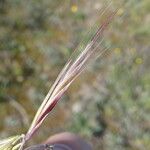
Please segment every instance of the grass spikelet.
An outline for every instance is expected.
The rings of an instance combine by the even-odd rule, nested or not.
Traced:
[[[110,15],[102,24],[98,29],[97,31],[90,41],[81,53],[78,54],[74,60],[73,55],[70,58],[61,72],[58,76],[52,87],[46,96],[43,102],[38,110],[28,131],[25,137],[25,140],[29,140],[36,131],[41,125],[47,116],[64,94],[73,81],[76,79],[85,68],[90,60],[95,58],[99,52],[103,52],[103,49],[99,50],[101,43],[103,39],[103,33],[104,31],[110,23],[117,11],[116,11]]]

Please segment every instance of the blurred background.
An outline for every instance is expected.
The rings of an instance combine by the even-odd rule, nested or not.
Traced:
[[[33,138],[31,144],[39,143],[51,135],[65,131],[73,132],[79,135],[93,145],[93,149],[98,150],[150,150],[150,53],[150,1],[148,0],[86,0],[32,0],[28,1],[14,0],[0,0],[0,121],[0,139],[9,136],[26,132],[39,106],[62,68],[72,52],[78,45],[86,44],[88,40],[95,31],[97,26],[115,9],[119,8],[117,15],[110,27],[105,33],[105,44],[110,48],[106,55],[101,57],[91,64],[85,72],[74,82],[65,95],[46,120],[40,129]],[[101,15],[104,10],[106,12]]]

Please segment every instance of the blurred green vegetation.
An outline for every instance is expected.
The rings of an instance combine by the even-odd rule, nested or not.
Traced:
[[[94,149],[101,150],[113,149],[116,150],[150,150],[150,61],[150,13],[150,0],[114,0],[106,12],[110,12],[115,8],[120,8],[115,19],[110,28],[106,33],[105,42],[110,49],[106,56],[96,60],[80,78],[70,87],[66,95],[42,126],[38,133],[40,136],[34,136],[34,143],[42,141],[54,133],[65,131],[72,131],[82,136],[94,145]],[[76,1],[66,0],[59,0],[55,1],[51,0],[32,0],[28,1],[12,0],[0,0],[0,96],[0,119],[2,120],[0,124],[0,136],[1,138],[16,134],[21,133],[26,131],[35,113],[56,77],[72,52],[76,48],[78,44],[82,47],[86,43],[96,30],[95,26],[99,24],[107,15],[100,16],[105,7],[109,5],[109,1],[101,0],[80,0]]]

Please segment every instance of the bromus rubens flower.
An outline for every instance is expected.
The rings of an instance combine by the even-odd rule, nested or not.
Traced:
[[[38,110],[33,120],[31,125],[26,134],[19,135],[15,136],[2,140],[0,140],[0,150],[22,150],[27,141],[30,140],[33,135],[39,128],[45,119],[61,98],[72,83],[81,73],[86,67],[88,63],[99,55],[106,51],[106,48],[103,48],[101,44],[103,40],[104,36],[104,32],[107,27],[117,12],[118,11],[114,11],[110,16],[105,19],[105,20],[97,30],[95,34],[87,44],[82,50],[83,51],[75,51],[66,64],[58,76],[52,87],[46,96]]]

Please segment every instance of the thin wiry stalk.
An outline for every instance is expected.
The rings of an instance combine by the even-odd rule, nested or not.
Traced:
[[[38,110],[32,123],[25,137],[26,142],[28,140],[29,140],[36,131],[41,125],[47,116],[57,103],[64,94],[73,81],[76,79],[85,68],[86,67],[88,62],[95,57],[98,51],[98,46],[102,44],[101,43],[103,38],[103,33],[106,28],[109,24],[113,18],[117,11],[116,11],[110,15],[102,24],[99,28],[96,33],[92,38],[83,51],[77,56],[75,60],[71,57],[65,66],[54,83],[54,84],[48,93],[43,102]]]

